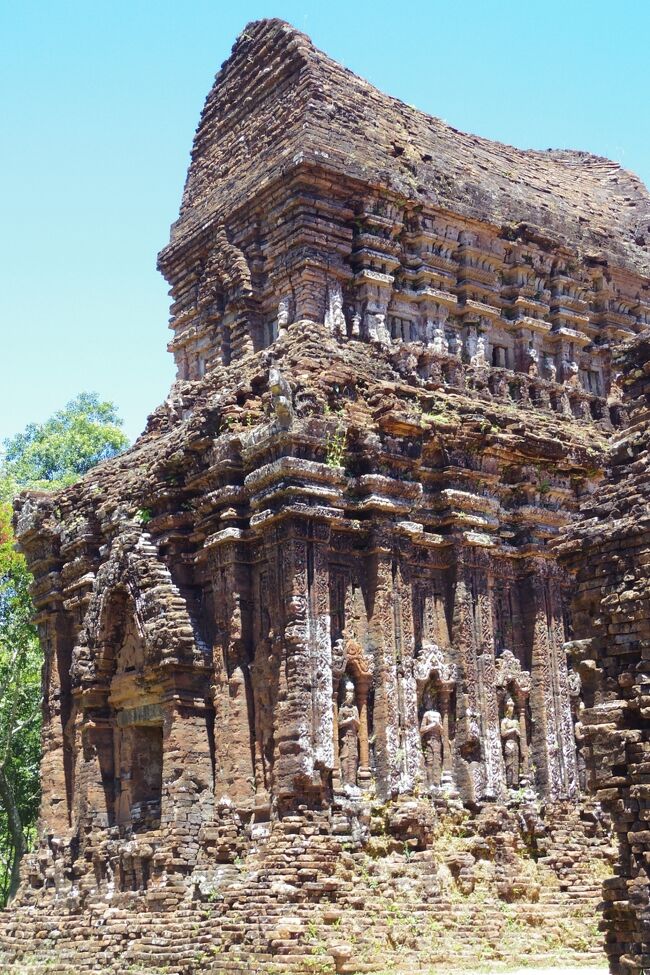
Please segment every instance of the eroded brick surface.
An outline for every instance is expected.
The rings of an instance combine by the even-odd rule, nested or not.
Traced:
[[[621,792],[618,752],[643,739],[593,731],[609,698],[599,697],[603,670],[613,687],[622,657],[604,665],[582,636],[610,549],[589,551],[580,517],[623,517],[602,504],[610,442],[638,436],[637,401],[623,396],[630,367],[611,357],[612,346],[642,330],[650,319],[646,189],[613,163],[583,154],[522,152],[459,133],[379,93],[316,51],[306,37],[279,21],[247,26],[205,103],[178,221],[158,261],[170,285],[177,381],[133,448],[55,497],[27,493],[16,505],[16,532],[36,579],[34,595],[46,658],[43,791],[38,848],[25,860],[20,895],[0,924],[5,970],[91,971],[316,971],[345,973],[519,956],[592,958],[603,950],[595,929],[601,881],[612,870],[611,818],[618,831],[646,829]],[[630,571],[612,534],[613,572],[643,574],[643,559]],[[610,882],[617,911],[633,927],[636,915]],[[623,450],[621,471],[644,472]]]
[[[586,707],[583,718],[587,747],[587,770],[593,792],[613,816],[618,842],[618,862],[615,877],[605,883],[605,924],[607,947],[613,972],[642,971],[650,967],[650,950],[648,860],[650,845],[650,743],[648,734],[649,696],[648,659],[650,655],[650,591],[647,568],[650,561],[650,526],[648,464],[650,381],[650,343],[647,332],[618,350],[618,358],[630,411],[630,425],[612,444],[608,456],[607,479],[590,502],[582,507],[582,521],[571,530],[559,550],[564,563],[572,568],[576,579],[573,613],[576,639],[570,650],[584,681]]]

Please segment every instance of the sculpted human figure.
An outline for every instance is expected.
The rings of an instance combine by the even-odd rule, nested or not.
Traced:
[[[508,697],[505,707],[505,714],[501,722],[500,730],[502,742],[506,775],[506,784],[508,788],[515,788],[519,784],[520,764],[520,731],[519,722],[515,715],[515,709],[513,700]]]
[[[339,709],[338,718],[339,739],[340,743],[339,751],[341,778],[345,785],[357,786],[357,777],[359,758],[359,746],[358,739],[360,723],[359,711],[355,702],[355,690],[352,681],[346,681],[344,701]]]
[[[579,701],[578,708],[577,718],[574,729],[575,738],[579,787],[581,792],[586,792],[587,788],[587,771],[585,749],[586,739],[583,721],[582,720],[585,708],[584,701]]]
[[[277,321],[278,334],[288,328],[290,317],[290,297],[284,297],[278,302]]]
[[[579,367],[575,360],[569,360],[565,362],[564,372],[565,370],[565,382],[567,386],[574,388],[579,385]]]
[[[539,354],[537,350],[533,348],[531,348],[528,353],[529,360],[528,375],[533,378],[537,377],[539,374]]]
[[[332,316],[335,333],[339,335],[345,335],[346,331],[346,322],[343,307],[343,297],[340,285],[332,296]]]
[[[269,371],[269,388],[271,393],[272,405],[280,426],[286,429],[290,426],[293,418],[293,410],[291,388],[276,365],[272,364]]]
[[[382,311],[373,311],[367,308],[364,315],[364,321],[365,333],[368,340],[372,342],[378,342],[383,345],[390,345],[391,339],[386,323],[386,314]]]
[[[433,327],[432,340],[431,344],[434,352],[438,354],[446,354],[448,351],[448,343],[445,334],[444,327],[438,322]]]
[[[391,340],[386,324],[386,317],[385,313],[376,313],[374,316],[375,323],[374,327],[375,335],[375,339],[383,345],[389,345]]]
[[[343,336],[346,330],[346,324],[343,309],[343,299],[341,285],[337,282],[330,286],[328,302],[328,306],[325,317],[325,323],[331,330],[334,335]]]
[[[607,401],[608,404],[621,402],[623,398],[622,375],[620,372],[614,374],[612,378]]]
[[[420,727],[420,731],[427,783],[429,788],[440,786],[442,769],[443,753],[443,744],[442,740],[443,730],[441,714],[431,706],[431,702],[427,701],[428,706],[423,715]]]
[[[470,360],[470,365],[477,367],[483,367],[486,363],[486,342],[483,334],[479,334],[476,343],[475,351]]]
[[[546,376],[551,382],[556,382],[557,378],[557,368],[553,359],[551,355],[547,355],[544,360],[544,364]]]

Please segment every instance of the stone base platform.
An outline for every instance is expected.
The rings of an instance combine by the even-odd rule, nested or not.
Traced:
[[[605,823],[599,820],[596,807],[567,805],[548,808],[489,806],[472,815],[451,807],[425,821],[422,801],[404,801],[370,808],[366,834],[359,834],[360,818],[342,808],[330,817],[304,811],[269,825],[268,836],[194,882],[172,910],[160,891],[96,892],[80,904],[74,891],[42,891],[39,898],[6,911],[0,922],[0,970],[8,975],[92,975],[99,972],[141,975],[193,975],[197,973],[316,973],[320,975],[485,970],[507,971],[522,960],[557,971],[560,965],[597,965],[604,956],[597,925],[601,880],[609,872],[612,853]]]

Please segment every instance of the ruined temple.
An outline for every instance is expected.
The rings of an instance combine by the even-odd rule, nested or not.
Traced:
[[[180,212],[158,264],[170,287],[176,382],[134,446],[56,496],[28,492],[16,503],[16,533],[35,578],[33,594],[44,655],[43,798],[36,846],[23,863],[20,894],[0,922],[3,971],[105,972],[362,972],[526,954],[582,960],[603,955],[597,910],[606,881],[605,942],[615,971],[641,971],[647,902],[645,730],[649,678],[640,674],[648,617],[644,584],[648,526],[643,477],[648,412],[639,385],[649,373],[650,196],[638,179],[613,162],[577,151],[524,151],[465,134],[379,92],[317,50],[305,35],[275,19],[248,25],[215,80],[197,130]]]

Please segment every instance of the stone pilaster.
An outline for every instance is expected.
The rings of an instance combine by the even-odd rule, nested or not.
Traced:
[[[254,721],[249,669],[252,639],[250,613],[250,574],[242,546],[226,538],[212,548],[210,560],[216,616],[216,639],[213,651],[213,698],[215,729],[214,739],[215,761],[215,798],[218,804],[225,800],[242,809],[251,807],[255,797],[254,754]]]
[[[543,560],[535,560],[535,571],[530,580],[534,617],[532,660],[532,686],[530,700],[533,725],[532,758],[536,771],[538,786],[552,799],[575,797],[578,793],[576,755],[567,676],[561,585],[548,563]]]
[[[400,728],[395,638],[395,599],[392,550],[390,537],[386,531],[376,530],[371,541],[372,550],[368,557],[369,588],[372,594],[371,610],[368,623],[369,638],[374,659],[374,685],[375,689],[373,721],[377,791],[380,796],[387,797],[398,793],[402,767],[402,755],[400,749]]]
[[[320,794],[334,766],[333,737],[331,646],[329,619],[329,591],[326,549],[327,528],[296,520],[283,522],[278,531],[278,578],[281,588],[281,604],[283,620],[283,675],[275,719],[276,737],[275,781],[279,800],[290,801],[301,795]]]
[[[460,728],[459,782],[472,800],[500,797],[504,787],[504,773],[501,746],[495,674],[494,637],[489,561],[483,552],[462,546],[457,549],[457,572],[454,615],[453,642],[461,648],[462,699],[459,710]]]

